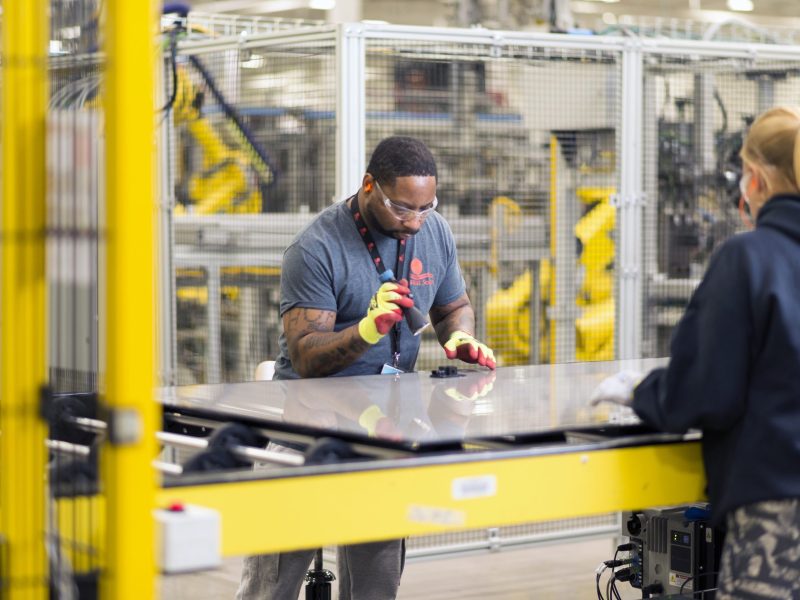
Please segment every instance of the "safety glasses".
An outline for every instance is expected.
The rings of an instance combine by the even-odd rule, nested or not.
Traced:
[[[430,213],[434,211],[438,205],[438,199],[434,196],[433,200],[428,207],[421,210],[410,209],[394,202],[384,193],[376,179],[374,181],[376,187],[383,197],[384,206],[399,220],[403,222],[410,221],[417,219],[423,220],[428,217]]]

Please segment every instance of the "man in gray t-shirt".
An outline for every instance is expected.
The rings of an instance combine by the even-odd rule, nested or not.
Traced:
[[[376,147],[357,194],[324,210],[299,234],[284,254],[281,282],[281,312],[283,323],[276,379],[374,374],[413,370],[420,344],[403,319],[402,308],[413,305],[429,316],[446,356],[495,369],[493,352],[474,338],[474,313],[461,275],[451,229],[436,211],[437,170],[432,154],[422,142],[408,137],[390,137]],[[340,599],[348,600],[391,600],[397,595],[404,555],[402,540],[347,546],[339,552]],[[237,598],[241,600],[296,598],[313,554],[312,550],[247,558]],[[362,413],[359,423],[370,432],[385,415],[372,406]],[[380,275],[390,268],[399,281],[388,281]]]

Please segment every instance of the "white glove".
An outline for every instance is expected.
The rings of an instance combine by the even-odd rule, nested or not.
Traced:
[[[608,377],[597,386],[590,397],[590,403],[593,407],[601,402],[609,402],[625,406],[631,406],[633,399],[633,391],[643,377],[641,373],[634,371],[621,371]]]

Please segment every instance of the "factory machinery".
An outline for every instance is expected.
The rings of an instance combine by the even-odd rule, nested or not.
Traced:
[[[161,388],[162,428],[156,435],[163,451],[153,465],[163,473],[155,514],[161,530],[159,564],[165,574],[217,567],[222,557],[287,550],[594,515],[619,510],[637,511],[642,507],[702,501],[704,481],[697,434],[660,434],[645,428],[627,408],[587,405],[588,394],[602,378],[620,369],[646,370],[664,363],[661,359],[546,366],[507,367],[496,370],[444,368],[395,376],[368,376]],[[104,569],[102,502],[97,495],[96,466],[97,448],[110,433],[91,396],[62,394],[48,401],[49,447],[60,458],[52,463],[57,569],[67,569],[90,595],[92,577]]]
[[[169,137],[171,192],[176,208],[165,242],[173,250],[175,319],[164,326],[163,348],[174,349],[163,367],[167,382],[194,383],[244,380],[259,361],[274,357],[279,329],[278,302],[281,250],[312,214],[357,190],[369,150],[384,136],[399,134],[423,138],[439,161],[441,211],[456,232],[462,267],[483,335],[505,365],[667,354],[669,336],[715,247],[744,227],[737,191],[740,142],[753,115],[776,101],[794,102],[800,93],[793,50],[760,46],[754,55],[736,47],[697,42],[660,44],[649,39],[633,52],[613,38],[574,39],[522,34],[353,24],[339,29],[323,26],[249,38],[202,37],[202,27],[176,45],[177,73],[195,92],[179,95]],[[433,367],[440,356],[433,338],[425,338],[419,364]],[[258,146],[273,165],[259,176]],[[364,97],[346,95],[344,89],[364,89]],[[219,178],[230,169],[238,170],[235,179]],[[171,89],[171,70],[165,68],[166,90]],[[211,137],[194,135],[200,124]]]
[[[721,567],[721,557],[725,533],[723,528],[711,525],[710,505],[706,503],[694,503],[675,506],[666,506],[622,512],[621,536],[628,540],[618,545],[613,557],[599,564],[595,573],[596,592],[599,599],[613,600],[621,598],[619,588],[628,585],[641,592],[641,598],[667,597],[694,598],[704,600],[714,600]]]
[[[461,265],[478,318],[479,336],[489,341],[504,364],[527,364],[558,360],[597,360],[615,357],[614,197],[615,143],[613,105],[605,104],[576,125],[563,115],[553,121],[529,101],[532,84],[516,89],[507,79],[529,73],[547,81],[562,65],[579,70],[572,85],[587,95],[580,71],[586,71],[591,89],[611,82],[618,65],[604,55],[591,59],[598,72],[591,73],[578,52],[555,57],[536,51],[518,65],[491,59],[492,50],[479,43],[470,49],[411,38],[367,48],[365,70],[371,84],[364,112],[364,153],[387,135],[414,135],[429,144],[439,163],[441,210],[454,230]],[[332,199],[355,192],[361,173],[348,188],[333,190],[336,152],[334,46],[322,37],[309,44],[286,35],[273,45],[194,40],[179,43],[166,74],[166,87],[178,86],[174,108],[173,160],[175,211],[168,240],[175,273],[176,320],[166,326],[163,347],[174,350],[166,380],[182,383],[246,380],[259,360],[276,355],[279,332],[278,293],[281,254],[296,232]],[[254,146],[273,157],[268,190],[248,159]],[[441,352],[433,338],[425,338],[420,353],[421,366],[434,366]],[[250,131],[246,143],[226,132],[244,128]],[[273,87],[273,80],[288,83],[282,92]],[[219,175],[237,169],[233,182]]]
[[[607,587],[615,588],[617,582],[627,582],[634,588],[641,590],[643,597],[684,595],[705,600],[713,600],[717,586],[724,535],[722,528],[712,526],[710,522],[710,508],[708,504],[701,503],[674,507],[655,508],[623,513],[622,535],[629,537],[629,542],[619,545],[610,566],[612,570]]]

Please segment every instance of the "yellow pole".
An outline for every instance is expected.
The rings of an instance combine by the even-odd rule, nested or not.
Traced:
[[[558,140],[555,135],[551,135],[550,140],[550,244],[550,289],[549,308],[555,314],[557,298],[556,287],[558,273],[555,266],[556,262],[557,236],[557,212],[558,190],[557,186]],[[556,363],[557,340],[555,319],[550,319],[549,328],[549,357],[551,365]]]
[[[40,391],[46,379],[45,338],[45,148],[47,91],[48,5],[46,0],[3,2],[2,114],[2,281],[0,319],[0,484],[0,569],[5,589],[0,589],[0,595],[10,600],[45,599],[48,593],[45,542],[45,426],[39,415]]]
[[[558,202],[558,158],[559,144],[556,135],[550,135],[550,216],[549,222],[550,230],[550,281],[549,308],[552,315],[557,315],[557,279],[558,273],[556,266],[558,214],[557,210]],[[555,376],[555,370],[551,368],[549,380],[549,399],[550,421],[554,426],[558,421],[558,386]],[[556,353],[557,349],[557,328],[555,318],[551,317],[549,324],[549,361],[551,365],[555,365],[557,361]]]
[[[106,60],[105,86],[107,243],[106,286],[106,377],[101,397],[108,412],[111,439],[101,451],[101,470],[103,490],[107,497],[107,567],[101,580],[101,598],[147,600],[155,595],[154,521],[152,515],[155,500],[156,476],[151,464],[156,452],[155,436],[156,406],[153,397],[155,374],[154,239],[156,206],[154,198],[154,78],[156,55],[157,14],[153,0],[113,0],[108,2],[104,33]]]

